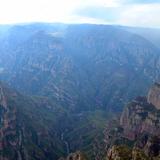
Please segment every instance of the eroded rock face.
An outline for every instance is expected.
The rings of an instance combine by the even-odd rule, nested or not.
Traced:
[[[142,100],[140,101],[136,100],[131,102],[126,108],[123,113],[120,120],[120,125],[123,127],[124,131],[124,135],[128,138],[132,140],[136,139],[138,135],[146,132],[150,134],[153,134],[159,136],[160,134],[160,118],[159,114],[160,112],[152,105],[148,103],[147,102],[144,98],[142,102]]]
[[[130,160],[132,158],[131,149],[127,148],[129,147],[123,146],[112,146],[112,148],[110,148],[107,154],[107,160]]]
[[[77,152],[69,154],[67,157],[68,158],[61,158],[58,160],[87,160],[87,158],[79,151],[77,151]]]
[[[153,44],[141,37],[131,33],[127,32],[120,27],[100,25],[63,25],[63,27],[58,25],[44,25],[38,27],[32,24],[31,26],[25,25],[15,26],[10,30],[8,31],[6,41],[0,43],[1,48],[0,55],[1,56],[0,65],[1,79],[6,81],[14,88],[25,93],[33,95],[48,96],[52,97],[55,101],[61,105],[65,104],[64,107],[68,107],[75,111],[84,110],[104,109],[117,111],[121,110],[123,105],[131,98],[136,96],[140,93],[142,94],[146,92],[148,85],[155,81],[160,74],[159,65],[160,58],[159,51]]]
[[[7,158],[4,153],[4,151],[7,147],[11,147],[13,150],[17,150],[18,142],[18,137],[16,135],[16,109],[12,106],[8,106],[7,102],[7,98],[6,98],[4,89],[3,88],[0,83],[0,154],[0,160],[7,160]],[[18,155],[18,150],[17,153]],[[10,138],[11,137],[13,138]]]
[[[46,160],[53,160],[51,159],[57,160],[59,157],[65,155],[61,151],[61,149],[58,149],[57,142],[60,146],[64,146],[63,145],[57,135],[53,133],[52,126],[49,124],[54,124],[52,120],[55,114],[56,107],[46,99],[42,98],[34,99],[34,100],[25,96],[24,96],[17,92],[8,88],[0,83],[0,160],[29,160],[33,159]],[[51,113],[51,120],[48,119],[49,116],[43,116],[42,112]],[[43,128],[39,122],[42,120],[42,124],[47,124]],[[32,112],[33,109],[36,112]],[[59,155],[55,153],[61,153]],[[46,119],[43,118],[46,117]]]
[[[120,145],[118,146],[119,145],[115,145],[113,146],[108,150],[107,155],[107,160],[158,160],[160,159],[159,155],[156,155],[155,157],[155,152],[150,153],[153,155],[146,155],[145,150],[140,149],[136,147],[131,148],[127,146]],[[155,150],[154,151],[157,149],[155,148],[154,148]]]
[[[109,160],[118,160],[122,159],[131,160],[148,160],[152,159],[159,160],[160,152],[160,108],[159,110],[158,106],[160,103],[159,95],[160,93],[160,85],[156,83],[150,90],[148,96],[149,97],[138,97],[127,105],[122,114],[120,118],[120,122],[116,123],[115,124],[114,128],[110,127],[111,128],[107,128],[107,131],[105,137],[106,142],[107,149],[109,146],[108,154]],[[129,151],[128,150],[127,147],[131,147],[131,149],[130,153],[127,153],[132,157],[125,157],[125,153]],[[127,146],[125,147],[120,145],[124,144]]]
[[[148,103],[150,103],[154,105],[159,111],[160,109],[160,84],[159,83],[155,83],[150,90],[148,94],[148,98],[147,99]]]
[[[150,137],[145,145],[144,150],[147,155],[151,157],[155,157],[160,155],[160,138],[156,137]]]

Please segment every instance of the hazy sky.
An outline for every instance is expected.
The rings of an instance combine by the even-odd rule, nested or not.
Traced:
[[[31,22],[55,22],[78,23],[100,23],[115,24],[135,26],[156,27],[160,27],[160,0],[0,0],[0,24],[12,23]]]

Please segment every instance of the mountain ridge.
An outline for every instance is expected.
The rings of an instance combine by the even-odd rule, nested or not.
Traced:
[[[1,160],[38,160],[55,160],[61,157],[66,157],[66,159],[105,159],[108,151],[108,156],[112,158],[112,153],[116,157],[124,154],[123,150],[130,154],[130,158],[139,154],[143,157],[150,155],[155,158],[157,142],[154,134],[159,124],[159,113],[155,107],[159,108],[159,90],[152,88],[148,97],[142,97],[148,90],[151,85],[160,78],[160,50],[155,46],[155,42],[142,34],[133,33],[124,27],[100,25],[87,25],[41,24],[32,24],[28,25],[18,25],[10,28],[6,28],[0,41],[0,79],[10,87],[0,87],[0,128],[1,132],[0,147]],[[125,103],[131,101],[124,110]],[[133,97],[140,96],[132,101]],[[119,117],[122,110],[123,112],[120,119]],[[119,146],[119,144],[125,144],[125,146]],[[87,157],[80,156],[85,155]]]
[[[154,47],[148,40],[124,30],[112,26],[96,25],[72,25],[68,26],[64,26],[61,30],[51,26],[43,31],[38,32],[32,36],[22,44],[17,46],[17,49],[8,52],[8,57],[3,50],[1,54],[4,59],[1,64],[3,70],[2,75],[4,72],[3,80],[7,81],[11,86],[29,94],[50,95],[57,101],[61,101],[63,105],[67,102],[70,105],[79,106],[83,104],[84,108],[90,108],[89,103],[95,108],[99,107],[106,108],[112,106],[116,109],[121,111],[121,107],[130,99],[137,95],[141,91],[146,92],[146,86],[152,85],[153,81],[158,79],[159,72],[158,68],[159,60],[159,50]],[[143,82],[141,81],[146,81],[144,85],[136,88],[136,81]],[[53,33],[57,33],[57,29],[63,36],[58,37]],[[24,34],[25,29],[21,26],[22,33]],[[130,81],[134,87],[129,86]],[[123,83],[123,88],[118,84]],[[110,99],[110,96],[115,98]],[[37,32],[37,25],[35,29]],[[12,31],[14,34],[14,29]],[[16,30],[15,32],[20,32]]]

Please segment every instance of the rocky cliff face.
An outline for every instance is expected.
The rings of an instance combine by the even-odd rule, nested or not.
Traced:
[[[24,93],[50,97],[65,107],[69,107],[73,110],[93,110],[98,108],[111,110],[120,111],[125,103],[129,100],[140,94],[145,94],[148,86],[158,79],[160,71],[159,68],[160,61],[159,50],[151,43],[146,39],[133,33],[127,32],[124,29],[112,26],[98,25],[47,25],[43,24],[39,25],[24,25],[11,27],[8,31],[7,37],[2,41],[0,41],[0,56],[2,57],[0,61],[0,68],[1,78],[9,83],[13,87]]]
[[[26,159],[24,160],[38,159],[42,160],[47,159],[57,159],[64,154],[63,142],[61,140],[58,136],[59,132],[55,125],[56,115],[59,114],[57,109],[55,105],[44,98],[33,98],[22,95],[8,88],[1,84],[0,85],[0,160],[19,160]]]
[[[79,151],[77,151],[77,152],[69,154],[67,157],[68,158],[61,158],[58,160],[87,160],[87,159],[84,154]]]
[[[0,160],[45,160],[56,160],[72,152],[75,154],[70,154],[68,160],[70,160],[70,157],[76,160],[83,160],[86,158],[82,153],[78,152],[74,153],[78,149],[83,151],[83,153],[87,153],[87,157],[102,157],[100,151],[104,148],[100,145],[103,140],[102,136],[102,132],[105,126],[106,120],[106,115],[102,112],[87,112],[79,114],[71,113],[66,109],[66,110],[49,99],[44,97],[32,97],[21,94],[3,85],[0,85]]]
[[[158,96],[159,94],[159,84],[157,83],[153,85],[148,94],[148,98],[144,97],[138,97],[127,105],[124,110],[120,118],[120,122],[115,124],[116,125],[112,128],[107,128],[106,135],[106,144],[109,146],[116,145],[109,149],[108,153],[110,158],[109,159],[113,159],[114,160],[119,159],[118,156],[121,159],[127,159],[125,160],[135,159],[139,160],[136,157],[140,156],[140,159],[148,160],[149,159],[159,159],[160,153],[160,111],[158,105],[160,100]],[[123,144],[127,145],[126,146],[126,147],[119,146]],[[125,155],[129,156],[125,158]],[[131,152],[128,154],[126,153]]]
[[[3,41],[0,37],[0,79],[9,83],[9,85],[20,91],[24,94],[28,94],[32,97],[24,96],[15,92],[10,91],[4,87],[0,88],[0,151],[1,159],[17,160],[55,160],[69,152],[74,152],[78,149],[86,152],[91,159],[101,160],[105,152],[103,140],[103,130],[106,123],[107,116],[106,115],[108,111],[120,111],[123,104],[131,98],[146,92],[149,85],[154,81],[159,78],[160,72],[160,59],[159,50],[152,43],[140,36],[127,32],[123,29],[118,27],[101,25],[41,25],[36,25],[24,25],[11,27],[7,32],[6,37],[3,34]],[[154,99],[154,95],[158,96],[158,90],[156,89],[156,94],[153,90],[148,99],[141,97],[130,103],[123,113],[118,124],[110,123],[109,129],[105,133],[110,146],[117,144],[129,143],[132,148],[133,144],[139,147],[149,155],[155,155],[159,154],[159,150],[157,146],[157,141],[150,141],[150,135],[159,137],[159,105],[158,98]],[[69,159],[80,159],[82,156],[76,153],[70,155]],[[115,151],[114,157],[119,157],[119,154]],[[34,97],[35,95],[43,97]]]
[[[2,160],[7,159],[4,154],[2,154],[4,150],[8,148],[12,148],[12,150],[16,151],[17,149],[17,155],[19,155],[19,153],[18,148],[21,142],[19,140],[18,134],[16,128],[16,117],[17,111],[15,107],[13,106],[8,105],[7,98],[3,87],[0,84],[0,154],[0,159]],[[12,96],[17,96],[15,95],[9,95]],[[19,156],[18,159],[20,158]]]
[[[160,136],[160,112],[159,108],[160,100],[160,85],[157,83],[155,83],[149,91],[147,98],[143,97],[139,97],[130,103],[128,105],[124,110],[121,117],[120,121],[120,125],[123,126],[124,130],[124,133],[128,138],[133,139],[134,139],[140,134],[147,132],[147,133],[155,135]]]
[[[148,100],[147,98],[148,102],[149,103],[150,103],[154,105],[159,111],[160,109],[160,84],[159,83],[155,83],[150,90],[148,94]]]
[[[132,140],[136,139],[139,135],[146,132],[150,134],[154,134],[155,135],[160,136],[160,111],[158,110],[152,105],[148,103],[146,98],[139,98],[128,104],[128,107],[125,108],[122,114],[120,121],[120,125],[123,127],[125,136]]]
[[[145,153],[141,150],[137,148],[134,148],[132,149],[126,146],[120,145],[122,146],[113,146],[113,147],[109,149],[107,157],[107,160],[150,160],[150,158],[145,155]]]

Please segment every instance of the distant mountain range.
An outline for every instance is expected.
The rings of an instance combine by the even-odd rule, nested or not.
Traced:
[[[66,157],[71,152],[75,152],[71,157],[87,157],[90,159],[101,159],[105,157],[106,152],[104,140],[106,135],[105,130],[107,124],[112,119],[117,119],[127,102],[138,96],[145,95],[152,84],[160,79],[160,50],[159,46],[160,34],[160,29],[137,28],[107,25],[100,25],[82,24],[76,25],[58,24],[32,23],[34,24],[10,25],[0,26],[0,79],[2,83],[0,86],[0,150],[1,160],[55,160],[61,157]],[[76,152],[77,150],[82,152]]]
[[[27,94],[49,96],[59,103],[73,109],[84,110],[97,108],[121,111],[123,105],[130,99],[140,94],[145,94],[147,91],[149,85],[150,85],[159,78],[159,55],[160,51],[153,43],[140,35],[132,34],[134,33],[127,31],[130,29],[115,26],[95,25],[74,25],[52,24],[34,24],[30,25],[12,26],[3,34],[0,47],[1,63],[0,61],[1,75],[2,79],[15,88]]]

